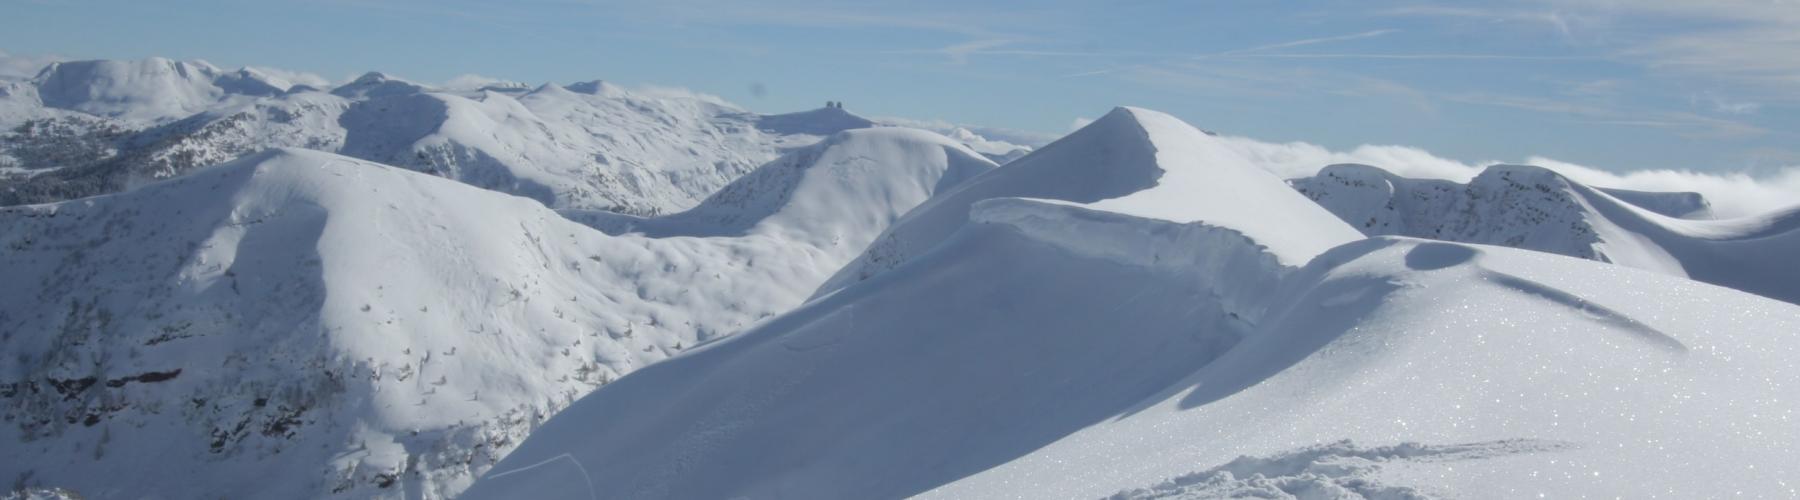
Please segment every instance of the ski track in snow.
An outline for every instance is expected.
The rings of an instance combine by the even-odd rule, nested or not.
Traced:
[[[1349,500],[1427,500],[1441,497],[1419,488],[1385,483],[1379,477],[1385,467],[1403,463],[1447,463],[1476,461],[1511,455],[1555,452],[1579,448],[1575,443],[1548,440],[1514,439],[1508,440],[1442,445],[1412,443],[1366,448],[1347,440],[1313,446],[1262,457],[1241,457],[1218,467],[1174,478],[1150,487],[1119,492],[1107,498],[1112,500],[1193,499],[1236,498]]]

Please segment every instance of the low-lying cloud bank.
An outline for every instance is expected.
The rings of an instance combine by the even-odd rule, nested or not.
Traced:
[[[1579,182],[1600,187],[1648,191],[1688,191],[1700,193],[1710,201],[1716,218],[1730,218],[1760,214],[1800,205],[1800,165],[1782,168],[1769,175],[1755,176],[1739,173],[1707,173],[1678,170],[1647,170],[1618,173],[1537,156],[1532,156],[1519,163],[1549,168]],[[1308,143],[1270,143],[1242,137],[1222,137],[1229,145],[1256,163],[1284,178],[1311,176],[1329,164],[1356,163],[1376,166],[1405,177],[1442,179],[1465,182],[1496,162],[1468,163],[1436,156],[1425,150],[1413,147],[1364,145],[1348,151],[1334,151]]]

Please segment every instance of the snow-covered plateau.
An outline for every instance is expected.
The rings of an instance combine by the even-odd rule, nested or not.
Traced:
[[[1316,164],[1296,178],[1291,163],[1156,111],[1122,106],[1049,144],[1016,145],[960,125],[855,116],[840,105],[767,116],[694,92],[606,84],[433,86],[373,72],[334,87],[297,84],[269,71],[152,59],[54,62],[32,77],[0,81],[0,476],[12,498],[1124,498],[1790,498],[1800,493],[1800,265],[1800,207],[1717,219],[1705,195],[1589,185],[1550,168],[1496,164],[1463,181],[1406,177],[1385,165]]]

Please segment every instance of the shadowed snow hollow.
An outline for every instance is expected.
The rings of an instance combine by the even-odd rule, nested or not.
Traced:
[[[1400,235],[1460,242],[1491,244],[1548,252],[1651,270],[1741,290],[1792,303],[1800,303],[1800,267],[1791,262],[1800,252],[1800,207],[1766,215],[1726,220],[1675,218],[1704,211],[1706,202],[1693,193],[1655,193],[1604,190],[1583,185],[1544,168],[1496,164],[1465,185],[1448,181],[1403,178],[1371,166],[1346,164],[1327,167],[1318,176],[1290,181],[1301,192],[1369,235]]]
[[[6,324],[0,398],[12,451],[0,460],[0,474],[27,485],[76,486],[86,498],[121,498],[152,491],[173,497],[318,496],[385,497],[453,495],[512,448],[548,415],[623,374],[792,308],[901,212],[955,181],[992,165],[934,134],[895,131],[844,136],[814,150],[815,158],[845,159],[827,166],[775,161],[749,178],[782,178],[801,171],[775,215],[803,211],[810,226],[740,232],[712,230],[719,237],[608,235],[563,218],[535,202],[332,154],[280,149],[127,193],[64,203],[0,209],[0,240],[10,257],[0,263],[0,323]],[[856,210],[827,210],[854,196],[867,203]]]

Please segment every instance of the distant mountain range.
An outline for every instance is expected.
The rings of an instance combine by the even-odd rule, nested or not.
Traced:
[[[137,61],[77,61],[51,64],[30,81],[0,82],[0,125],[6,132],[0,144],[0,205],[47,202],[114,192],[274,147],[314,149],[406,168],[536,200],[552,208],[597,209],[653,216],[685,209],[755,167],[839,131],[881,125],[836,107],[784,115],[757,115],[712,97],[678,92],[636,92],[601,81],[535,87],[491,86],[474,90],[442,90],[372,72],[331,90],[295,85],[249,68],[230,72],[204,63],[149,59]],[[962,129],[961,140],[998,159],[1014,158],[1030,148],[989,140]]]

